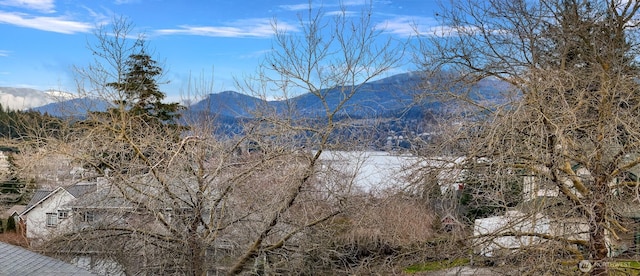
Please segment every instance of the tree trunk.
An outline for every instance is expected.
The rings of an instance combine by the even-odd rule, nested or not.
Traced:
[[[606,205],[600,198],[593,208],[594,217],[589,221],[590,227],[590,256],[595,265],[590,275],[607,275],[607,269],[604,262],[608,252],[606,242],[605,224],[606,222]]]
[[[205,256],[206,246],[199,240],[198,235],[199,218],[201,217],[200,207],[197,205],[195,214],[189,230],[190,234],[188,244],[191,255],[191,269],[194,276],[203,276],[207,275],[207,270],[205,267]]]

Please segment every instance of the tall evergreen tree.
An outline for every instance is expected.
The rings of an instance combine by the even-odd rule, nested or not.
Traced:
[[[125,111],[130,115],[141,118],[144,122],[156,126],[162,124],[170,126],[175,129],[178,125],[178,120],[181,116],[180,111],[184,108],[178,103],[162,103],[166,95],[159,88],[158,83],[158,79],[162,74],[162,69],[143,49],[138,53],[130,55],[128,59],[125,63],[126,68],[124,77],[121,82],[114,82],[106,84],[120,92],[123,98],[115,101],[115,104],[120,107],[124,107]]]
[[[87,82],[89,89],[81,89],[88,93],[96,93],[103,99],[111,102],[112,106],[103,112],[90,112],[85,120],[78,122],[74,125],[80,140],[88,141],[103,140],[111,141],[110,145],[91,143],[89,155],[95,158],[90,161],[83,161],[84,165],[96,169],[102,173],[107,169],[124,173],[141,174],[148,172],[149,163],[157,164],[167,156],[157,154],[158,150],[154,148],[151,137],[161,137],[172,142],[178,141],[186,127],[180,124],[181,111],[185,108],[178,103],[164,103],[166,94],[160,90],[161,79],[164,70],[146,51],[144,39],[140,38],[129,44],[127,34],[132,28],[126,21],[115,23],[113,31],[97,33],[99,42],[93,52],[97,57],[95,65],[77,71],[79,75],[91,80]],[[167,147],[169,143],[162,143],[161,147]]]

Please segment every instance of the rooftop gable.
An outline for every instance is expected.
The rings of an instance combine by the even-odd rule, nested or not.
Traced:
[[[95,183],[85,182],[81,182],[74,185],[65,188],[59,187],[52,191],[50,190],[37,190],[27,205],[24,211],[19,214],[23,215],[27,213],[39,204],[43,202],[53,195],[59,192],[64,191],[69,193],[75,198],[79,198],[89,193],[95,192],[97,186]]]
[[[50,197],[61,190],[65,190],[61,187],[59,187],[52,191],[48,190],[37,190],[34,194],[34,195],[27,205],[25,209],[20,215],[21,216],[27,213],[33,209],[34,207],[43,202],[48,198]]]
[[[4,217],[14,216],[16,214],[20,214],[26,209],[26,205],[15,205],[11,207],[11,208],[4,212]]]

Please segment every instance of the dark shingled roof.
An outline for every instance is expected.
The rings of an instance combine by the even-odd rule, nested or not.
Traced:
[[[50,275],[54,276],[59,275],[82,276],[87,275],[98,275],[86,270],[75,266],[57,259],[42,255],[17,246],[11,245],[6,243],[0,242],[0,275]]]
[[[36,191],[24,210],[20,215],[22,215],[30,211],[34,206],[42,201],[48,197],[52,194],[62,189],[66,190],[69,193],[75,198],[79,198],[88,193],[95,192],[97,187],[96,183],[86,182],[82,182],[65,188],[60,187],[54,190],[38,190]]]
[[[30,201],[28,203],[24,211],[32,209],[31,208],[31,207],[38,203],[43,199],[53,192],[52,190],[36,190]]]
[[[82,196],[87,193],[96,191],[96,183],[94,182],[82,182],[65,188],[68,192],[76,198],[78,198]]]

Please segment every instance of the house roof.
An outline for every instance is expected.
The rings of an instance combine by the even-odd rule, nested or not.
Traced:
[[[122,208],[132,208],[133,206],[131,202],[126,199],[122,196],[107,189],[103,189],[86,195],[73,201],[66,204],[64,206],[69,208],[90,209],[99,209]]]
[[[181,179],[183,185],[185,185],[185,189],[178,189],[172,190],[172,195],[167,195],[162,185],[150,174],[144,174],[131,177],[125,182],[119,184],[113,184],[108,182],[103,185],[95,192],[89,193],[64,205],[66,207],[76,209],[136,209],[141,202],[147,207],[152,206],[155,208],[175,208],[175,204],[171,203],[167,206],[167,202],[172,202],[176,200],[187,203],[191,201],[192,195],[187,183],[191,182],[187,179]]]
[[[27,213],[36,206],[54,194],[61,190],[65,190],[75,198],[79,198],[89,193],[96,191],[96,183],[90,182],[82,182],[69,186],[65,188],[59,187],[52,191],[50,190],[38,190],[36,191],[24,210],[20,215],[26,214]]]
[[[65,188],[68,192],[76,198],[78,198],[90,192],[92,192],[96,191],[96,187],[97,187],[95,182],[81,182],[74,185]]]
[[[60,187],[56,189],[52,191],[53,190],[36,190],[30,201],[28,203],[25,209],[20,215],[26,214],[28,212],[40,203],[42,202],[59,190],[63,188]]]
[[[30,200],[27,205],[27,209],[32,206],[35,205],[43,199],[45,198],[53,192],[53,190],[44,190],[38,189],[40,190],[36,190],[34,194]]]
[[[4,217],[7,217],[12,216],[15,214],[20,214],[26,209],[26,205],[15,205],[11,207],[11,208],[4,212]]]
[[[89,271],[59,260],[30,251],[24,248],[0,242],[0,270],[2,275],[70,275],[74,276],[97,275]]]

